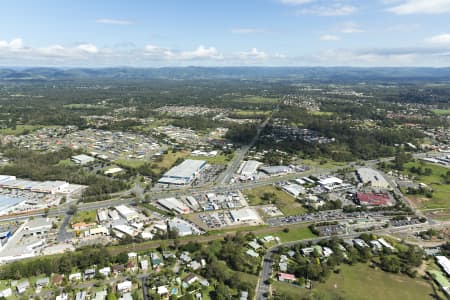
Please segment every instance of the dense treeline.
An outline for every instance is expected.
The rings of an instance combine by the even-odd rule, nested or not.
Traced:
[[[127,188],[128,184],[123,180],[114,179],[93,173],[74,165],[62,164],[60,162],[69,158],[77,153],[74,150],[66,148],[56,152],[42,153],[34,151],[20,149],[13,147],[3,147],[2,150],[5,156],[11,159],[12,163],[4,166],[0,168],[0,173],[4,174],[13,175],[19,178],[24,178],[38,181],[55,180],[63,180],[75,184],[88,185],[88,187],[84,192],[83,196],[88,197],[103,195],[117,192]],[[92,202],[97,198],[91,198]]]

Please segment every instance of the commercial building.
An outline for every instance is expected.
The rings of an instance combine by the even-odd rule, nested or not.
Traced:
[[[120,205],[115,207],[116,211],[118,212],[120,216],[128,221],[131,221],[136,219],[139,218],[139,214],[133,209],[125,205]]]
[[[369,184],[371,187],[383,189],[387,189],[389,188],[389,184],[383,176],[382,174],[375,170],[370,168],[360,168],[357,170],[357,174],[360,181],[364,184]]]
[[[370,193],[358,192],[356,195],[356,201],[359,205],[370,206],[382,206],[391,205],[392,201],[388,193]]]
[[[195,160],[187,159],[180,164],[172,168],[164,174],[162,178],[157,182],[164,184],[185,185],[191,183],[202,169],[206,166],[206,161],[200,160]]]
[[[248,160],[250,161],[244,161],[240,167],[238,171],[239,174],[246,177],[250,177],[255,176],[259,167],[262,163],[258,161],[252,160]]]
[[[92,162],[95,161],[95,158],[92,157],[87,155],[81,154],[80,155],[72,156],[70,160],[77,164],[82,165],[84,165]]]
[[[230,213],[232,218],[234,222],[240,222],[244,223],[251,222],[255,222],[260,220],[260,218],[255,210],[250,208],[244,208],[236,210],[231,210]]]
[[[271,176],[285,174],[292,172],[292,169],[288,166],[278,165],[280,166],[266,166],[259,168],[259,170]]]
[[[160,199],[156,202],[163,207],[171,211],[173,211],[179,214],[186,214],[190,212],[190,210],[188,206],[187,206],[182,202],[177,199],[172,197],[173,198],[170,198]]]
[[[443,256],[436,256],[437,263],[440,265],[443,270],[447,275],[448,276],[450,276],[450,261],[447,257]]]
[[[305,188],[300,185],[296,184],[288,184],[283,186],[282,185],[282,189],[293,196],[296,197],[301,194],[304,194],[305,192]]]

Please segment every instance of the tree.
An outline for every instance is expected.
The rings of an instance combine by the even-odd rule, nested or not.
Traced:
[[[388,272],[397,273],[401,271],[401,263],[399,258],[395,255],[386,255],[382,257],[381,258],[381,268],[386,271]]]

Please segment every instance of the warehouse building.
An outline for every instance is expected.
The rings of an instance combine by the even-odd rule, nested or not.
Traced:
[[[186,214],[190,212],[190,211],[189,207],[185,205],[185,204],[177,199],[172,197],[172,198],[159,199],[157,202],[158,204],[167,209],[170,211],[173,211],[179,214]]]
[[[259,167],[262,163],[261,163],[258,161],[252,160],[248,160],[250,161],[244,161],[240,167],[238,173],[243,176],[247,177],[251,177],[255,175],[256,175],[257,171]]]
[[[357,174],[360,181],[364,184],[370,184],[371,187],[385,189],[389,188],[389,184],[383,176],[377,171],[373,169],[369,168],[360,168],[357,170]]]
[[[79,154],[81,155],[72,156],[70,160],[76,164],[82,165],[86,165],[87,164],[95,161],[96,160],[92,157],[84,154]]]
[[[180,164],[172,168],[164,174],[162,178],[158,182],[163,184],[186,185],[192,182],[199,173],[206,165],[206,161],[200,160],[195,160],[187,159]]]
[[[129,207],[125,205],[120,205],[115,207],[120,216],[128,221],[132,221],[138,218],[139,218],[139,213]]]

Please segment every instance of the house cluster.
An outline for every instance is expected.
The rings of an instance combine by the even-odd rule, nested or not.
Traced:
[[[70,226],[78,233],[80,240],[99,240],[100,237],[108,241],[115,239],[123,239],[129,237],[147,240],[153,239],[158,234],[164,234],[171,230],[177,230],[179,236],[195,235],[203,233],[197,226],[190,222],[177,217],[168,218],[158,213],[154,212],[147,214],[137,208],[125,205],[118,205],[117,207],[98,209],[96,213],[97,218],[96,222],[90,223],[82,222],[74,223]]]

